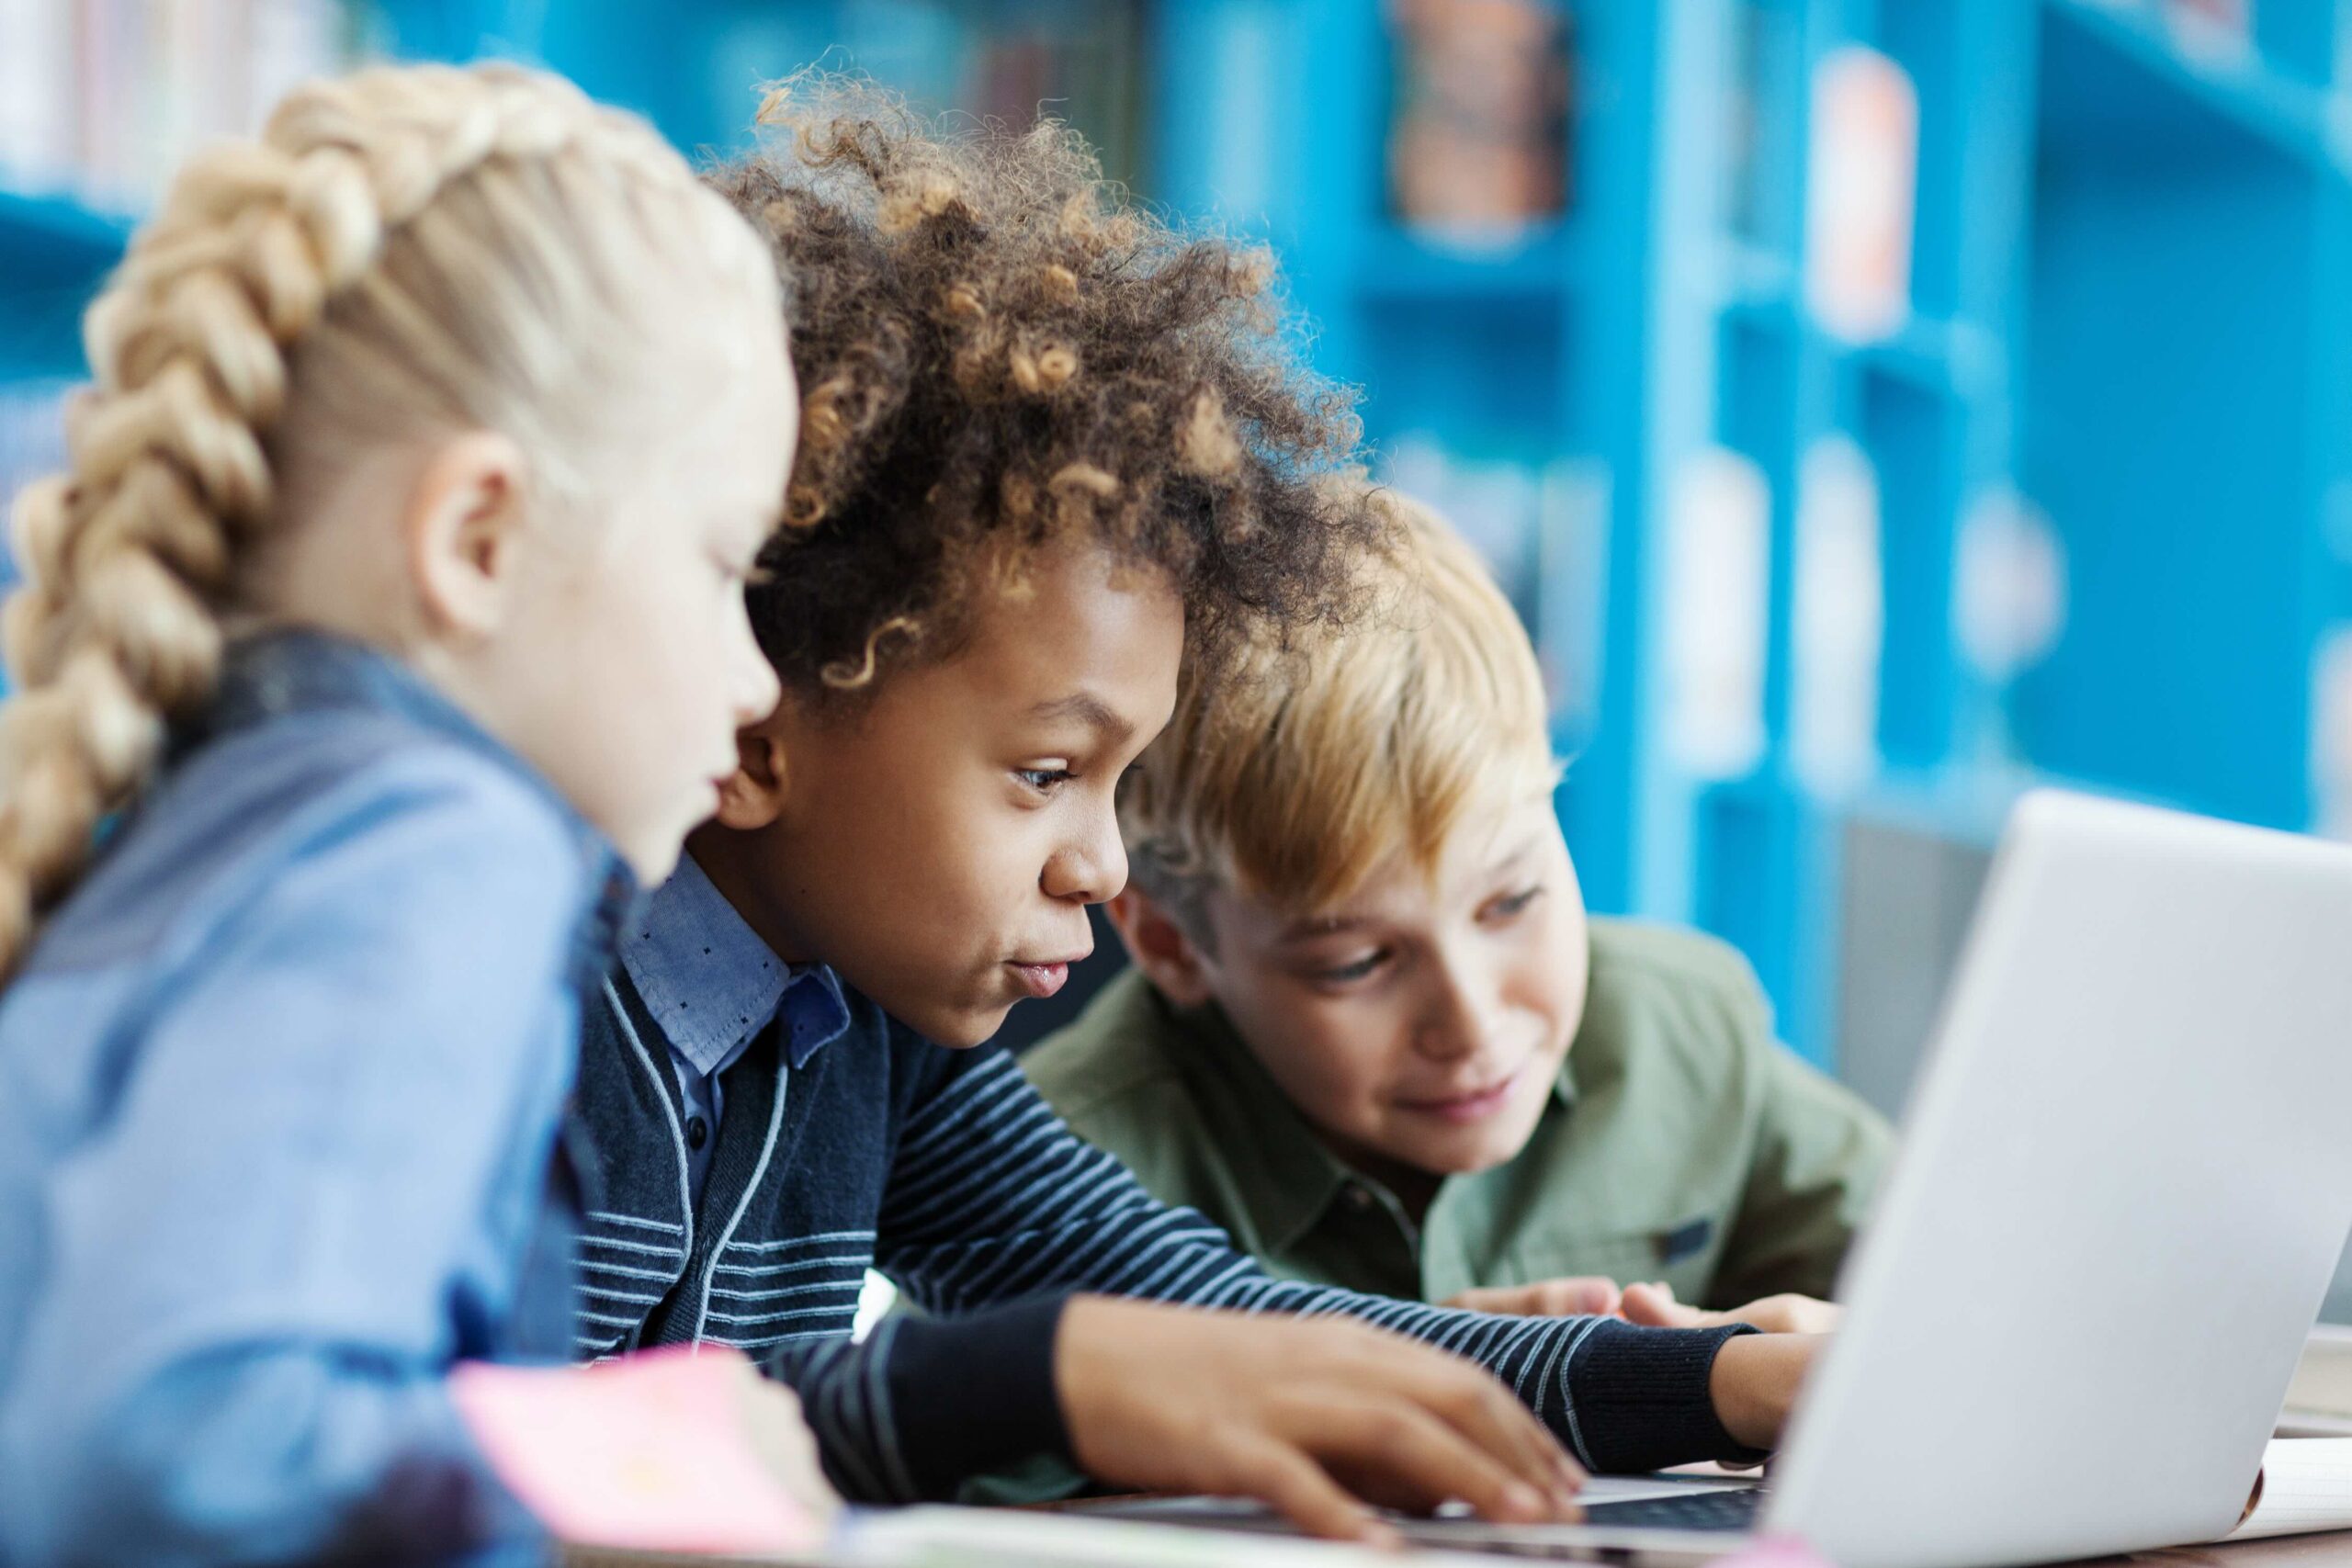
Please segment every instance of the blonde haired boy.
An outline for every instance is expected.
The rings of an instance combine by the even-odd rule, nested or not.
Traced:
[[[1123,1159],[1161,1200],[1200,1208],[1278,1275],[1385,1294],[1523,1313],[1611,1311],[1665,1323],[1747,1303],[1770,1327],[1824,1327],[1827,1308],[1760,1297],[1826,1295],[1890,1147],[1881,1117],[1774,1042],[1765,998],[1732,949],[1687,930],[1589,918],[1551,800],[1557,778],[1537,660],[1515,615],[1470,549],[1426,509],[1398,500],[1400,543],[1363,570],[1376,608],[1347,631],[1265,644],[1214,691],[1188,679],[1170,723],[1127,779],[1119,804],[1133,877],[1110,911],[1135,962],[1075,1022],[1026,1055],[1023,1066],[1078,1133]]]

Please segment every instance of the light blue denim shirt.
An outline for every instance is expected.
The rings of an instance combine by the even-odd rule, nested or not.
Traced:
[[[569,1346],[574,1160],[552,1160],[573,1077],[580,989],[601,967],[629,889],[611,848],[536,776],[413,676],[373,652],[310,633],[276,633],[235,647],[209,719],[42,933],[25,968],[0,998],[0,1556],[13,1564],[452,1558],[538,1546],[537,1528],[488,1471],[452,1406],[446,1374],[463,1359],[560,1359]]]

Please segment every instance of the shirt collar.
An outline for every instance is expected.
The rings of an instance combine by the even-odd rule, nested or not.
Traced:
[[[1167,1009],[1178,1027],[1196,1045],[1200,1061],[1220,1085],[1211,1119],[1227,1122],[1219,1141],[1230,1158],[1247,1169],[1238,1183],[1264,1245],[1279,1253],[1297,1247],[1351,1187],[1370,1181],[1332,1153],[1240,1037],[1224,1011],[1214,1003],[1193,1009],[1176,1009],[1148,986],[1150,1005]],[[1555,1079],[1547,1118],[1574,1104],[1573,1045]]]
[[[676,872],[650,896],[619,945],[622,965],[675,1054],[703,1077],[725,1071],[780,1011],[786,1016],[786,1059],[797,1069],[847,1028],[850,1019],[838,977],[823,964],[788,964],[775,954],[689,855],[681,857]]]
[[[175,728],[171,744],[178,755],[245,728],[308,713],[373,712],[392,716],[493,762],[529,788],[562,823],[586,873],[585,883],[594,892],[575,929],[569,960],[572,981],[583,988],[609,968],[616,937],[638,897],[637,879],[616,849],[545,776],[412,669],[388,654],[354,640],[310,628],[286,626],[247,635],[227,646],[213,696],[196,717]]]

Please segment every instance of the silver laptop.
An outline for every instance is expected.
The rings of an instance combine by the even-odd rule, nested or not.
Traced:
[[[1591,1500],[1583,1527],[1510,1529],[1439,1519],[1409,1527],[1415,1540],[1468,1550],[1687,1563],[1737,1549],[1753,1533],[1800,1538],[1845,1568],[1990,1568],[2214,1540],[2238,1522],[2300,1352],[2352,1224],[2352,848],[2070,795],[2041,791],[2015,808],[1910,1109],[1896,1165],[1840,1280],[1848,1316],[1814,1373],[1768,1484],[1760,1490],[1679,1484],[1664,1495]]]

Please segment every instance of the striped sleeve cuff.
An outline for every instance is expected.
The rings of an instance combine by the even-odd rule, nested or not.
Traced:
[[[1717,1417],[1709,1383],[1715,1355],[1726,1339],[1756,1331],[1743,1324],[1708,1329],[1664,1329],[1608,1319],[1598,1322],[1579,1348],[1566,1372],[1567,1402],[1579,1448],[1600,1472],[1645,1472],[1703,1459],[1752,1462],[1767,1456],[1736,1441]]]
[[[1041,1454],[1069,1458],[1069,1439],[1055,1384],[1053,1350],[1066,1297],[1049,1295],[970,1314],[935,1318],[895,1318],[885,1375],[898,1468],[919,1498],[949,1498],[963,1481]]]

